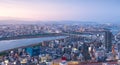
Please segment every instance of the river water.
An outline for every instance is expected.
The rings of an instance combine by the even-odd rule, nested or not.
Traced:
[[[0,52],[11,49],[18,48],[19,47],[32,45],[37,44],[44,41],[48,41],[58,39],[62,39],[68,37],[66,36],[57,36],[55,37],[50,37],[36,38],[23,39],[9,40],[4,40],[0,41]]]

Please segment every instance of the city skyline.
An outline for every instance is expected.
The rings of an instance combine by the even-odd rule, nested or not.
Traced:
[[[120,6],[119,2],[120,2],[119,0],[97,0],[99,1],[93,0],[89,1],[85,0],[59,0],[55,1],[51,0],[0,0],[0,20],[22,20],[37,21],[35,20],[44,21],[59,21],[64,20],[81,21],[93,21],[102,22],[100,21],[105,22],[118,22],[120,21],[119,16],[120,18]]]

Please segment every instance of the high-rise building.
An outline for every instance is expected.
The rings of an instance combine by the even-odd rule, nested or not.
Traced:
[[[112,33],[109,31],[105,31],[105,47],[107,51],[108,52],[112,50]]]

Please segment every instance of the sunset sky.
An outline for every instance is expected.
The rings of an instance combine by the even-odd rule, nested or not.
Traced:
[[[120,0],[0,0],[0,20],[6,20],[10,19],[21,20],[37,20],[48,21],[55,20],[53,21],[66,20],[85,21],[112,21],[112,22],[116,21],[120,21]]]

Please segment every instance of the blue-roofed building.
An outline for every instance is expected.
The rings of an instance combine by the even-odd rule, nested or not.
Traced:
[[[28,47],[27,49],[26,47],[26,52],[31,56],[36,56],[40,54],[40,48],[38,47]]]

